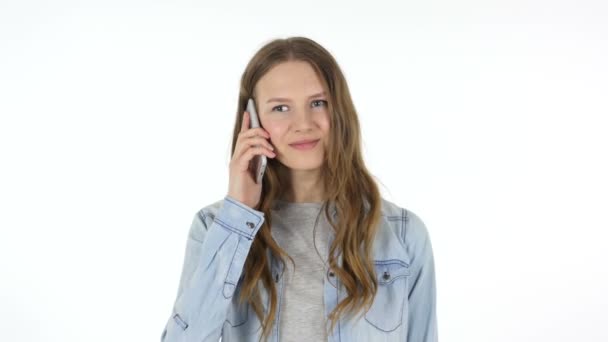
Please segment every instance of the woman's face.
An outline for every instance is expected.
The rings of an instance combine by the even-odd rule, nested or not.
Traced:
[[[270,135],[270,143],[275,147],[276,159],[286,166],[293,170],[313,170],[321,167],[324,159],[324,155],[327,144],[330,123],[328,107],[328,99],[321,82],[314,70],[307,62],[297,61],[291,61],[282,63],[274,67],[261,78],[256,85],[255,91],[256,97],[256,105],[261,125]],[[319,140],[313,148],[298,148],[292,145],[295,142],[308,139]]]

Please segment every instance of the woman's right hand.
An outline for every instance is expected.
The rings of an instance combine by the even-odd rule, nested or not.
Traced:
[[[250,114],[245,110],[243,118],[240,132],[238,136],[234,152],[229,167],[229,183],[228,196],[233,198],[252,208],[258,205],[261,197],[262,184],[257,184],[254,179],[249,166],[252,159],[257,155],[265,155],[273,159],[276,155],[273,151],[274,149],[268,140],[271,136],[262,128],[249,128],[250,124]]]

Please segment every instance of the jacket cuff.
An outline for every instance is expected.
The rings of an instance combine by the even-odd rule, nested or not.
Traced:
[[[247,238],[247,239],[252,240],[264,222],[264,212],[258,211],[227,195],[225,197],[221,207],[216,215],[215,220],[225,228]]]

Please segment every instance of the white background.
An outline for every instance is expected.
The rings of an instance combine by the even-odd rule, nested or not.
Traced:
[[[2,341],[157,341],[170,314],[179,279],[188,229],[195,211],[226,196],[230,144],[240,76],[253,53],[271,39],[300,35],[316,40],[334,55],[346,76],[362,126],[365,160],[387,199],[420,215],[430,232],[436,260],[439,334],[440,341],[608,341],[607,183],[608,5],[603,1],[453,1],[370,3],[303,1],[296,3],[275,2],[115,1],[0,1],[0,334]]]

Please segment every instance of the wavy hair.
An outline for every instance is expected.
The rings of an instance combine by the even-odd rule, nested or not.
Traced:
[[[347,312],[366,312],[372,304],[378,285],[374,267],[372,246],[381,216],[381,198],[377,185],[364,164],[361,151],[360,126],[345,78],[336,61],[329,52],[315,41],[304,37],[290,37],[270,41],[258,50],[251,59],[242,74],[231,149],[231,157],[234,152],[242,121],[242,114],[246,109],[247,102],[250,97],[255,98],[255,88],[258,81],[272,68],[281,63],[291,61],[301,61],[309,63],[321,80],[328,97],[330,121],[329,139],[321,174],[324,178],[325,190],[322,210],[336,235],[329,248],[328,264],[348,294],[327,317],[331,322],[328,333],[332,331],[339,318]],[[243,281],[238,303],[249,302],[263,327],[261,338],[269,337],[277,309],[277,293],[269,263],[269,252],[285,266],[285,258],[289,258],[294,265],[293,259],[276,243],[271,234],[271,211],[275,199],[281,198],[290,186],[290,181],[280,169],[283,165],[273,158],[267,158],[268,164],[264,175],[260,203],[254,208],[264,213],[265,221],[255,237],[244,266]],[[261,282],[269,296],[268,314],[265,318],[258,286]],[[330,206],[335,209],[336,221],[331,216],[329,210]]]

